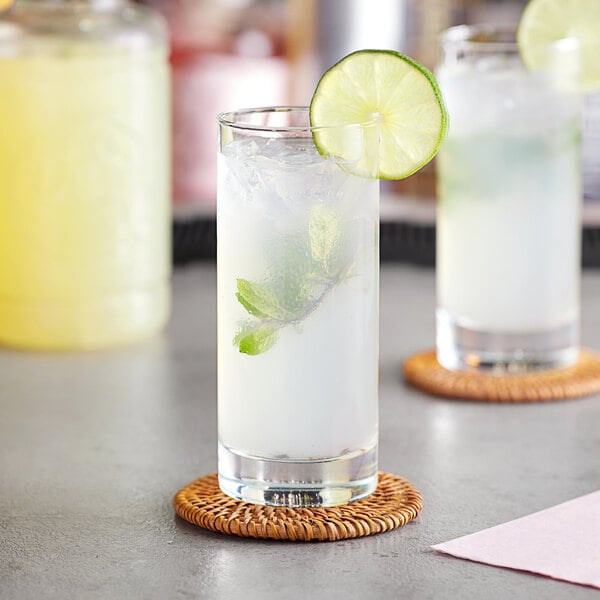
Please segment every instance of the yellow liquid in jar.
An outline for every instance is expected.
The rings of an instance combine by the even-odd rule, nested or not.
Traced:
[[[80,349],[119,345],[157,333],[169,317],[170,219],[168,72],[163,49],[134,53],[121,50],[95,51],[88,45],[72,43],[53,53],[0,58],[0,344],[33,349]]]

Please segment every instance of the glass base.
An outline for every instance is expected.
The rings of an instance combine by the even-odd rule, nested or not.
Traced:
[[[346,504],[366,497],[376,490],[378,482],[377,459],[377,447],[331,459],[302,461],[281,459],[266,459],[236,453],[219,443],[219,484],[222,491],[233,498],[247,502],[264,505],[292,507],[325,507]]]
[[[437,310],[437,360],[444,367],[450,370],[467,370],[491,373],[501,375],[569,367],[577,361],[579,353],[579,328],[577,319],[565,326],[542,332],[525,332],[511,333],[477,330],[461,325],[459,321],[442,308]]]

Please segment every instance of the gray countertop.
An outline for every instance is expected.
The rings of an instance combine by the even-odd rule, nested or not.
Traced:
[[[490,405],[430,398],[404,385],[399,366],[411,353],[434,345],[434,270],[384,264],[381,281],[380,468],[410,479],[423,494],[424,508],[417,521],[390,533],[342,542],[309,544],[266,542],[226,537],[189,525],[175,516],[170,503],[175,492],[191,480],[216,470],[216,286],[214,265],[199,265],[174,273],[174,317],[164,336],[134,347],[97,353],[47,355],[0,351],[0,599],[59,598],[243,598],[248,599],[319,598],[600,598],[599,591],[521,572],[502,569],[435,554],[428,546],[537,511],[600,488],[600,396],[540,405]],[[600,350],[600,271],[583,272],[583,344]]]

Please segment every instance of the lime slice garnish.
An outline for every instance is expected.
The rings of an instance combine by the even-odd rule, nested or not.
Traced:
[[[354,150],[349,142],[351,136],[347,128],[330,127],[371,123],[372,127],[365,127],[367,144],[362,157],[349,167],[353,172],[383,179],[402,179],[417,171],[434,157],[447,130],[448,117],[439,87],[432,73],[415,61],[397,52],[388,50],[360,50],[345,57],[324,73],[317,86],[310,103],[310,122],[315,129],[313,135],[316,147],[321,155],[339,157],[352,163]]]
[[[580,58],[579,71],[580,91],[589,91],[600,87],[600,0],[530,0],[523,11],[517,33],[517,40],[523,60],[530,70],[546,68],[551,44],[564,39],[575,39],[579,44]]]

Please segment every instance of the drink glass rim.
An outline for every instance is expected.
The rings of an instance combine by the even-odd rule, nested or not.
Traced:
[[[323,130],[341,129],[348,130],[359,130],[376,126],[376,121],[372,121],[361,123],[338,125],[332,125],[315,127],[310,125],[269,125],[250,122],[248,118],[252,115],[265,115],[279,113],[295,113],[299,114],[304,113],[308,118],[309,106],[283,106],[272,106],[253,108],[246,108],[230,111],[222,112],[217,115],[217,120],[219,125],[241,130],[268,132],[313,132]]]
[[[491,49],[501,49],[506,50],[516,48],[517,44],[516,39],[517,25],[511,24],[492,24],[478,23],[480,24],[463,25],[459,25],[448,28],[441,32],[440,37],[442,45],[449,44],[459,44],[469,47],[485,47]]]
[[[470,50],[478,50],[492,53],[497,52],[518,52],[519,50],[516,38],[518,26],[517,24],[475,23],[476,24],[451,26],[440,33],[441,46],[455,45]],[[557,51],[571,51],[579,46],[579,41],[572,37],[567,37],[547,44]]]

